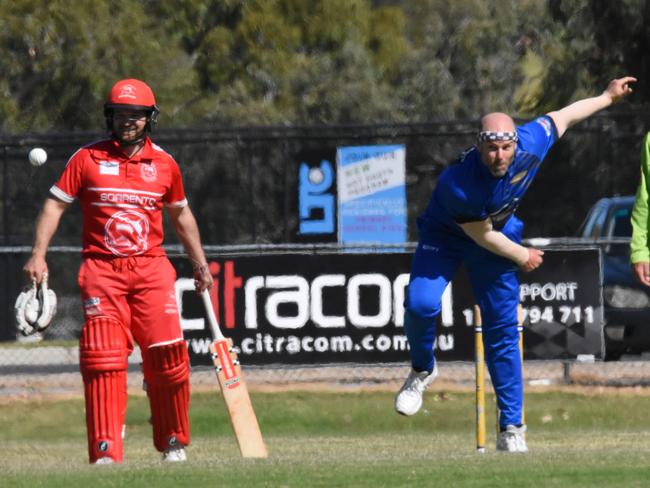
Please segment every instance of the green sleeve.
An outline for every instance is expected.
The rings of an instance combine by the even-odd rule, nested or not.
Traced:
[[[648,232],[650,225],[648,185],[648,180],[650,176],[650,132],[644,138],[641,157],[641,169],[640,182],[636,193],[636,197],[631,217],[632,231],[632,238],[630,248],[630,259],[631,263],[650,262],[650,246],[648,240]]]

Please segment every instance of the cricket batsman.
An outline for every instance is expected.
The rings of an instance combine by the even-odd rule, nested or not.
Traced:
[[[196,221],[186,199],[179,166],[171,156],[150,140],[149,133],[155,125],[159,111],[151,88],[139,79],[124,79],[112,86],[104,107],[104,114],[110,137],[83,147],[73,154],[57,182],[52,186],[37,220],[32,255],[23,268],[28,278],[40,283],[47,271],[46,252],[64,211],[75,199],[79,199],[83,216],[82,262],[78,276],[85,320],[79,340],[80,368],[84,385],[89,462],[93,464],[121,463],[123,459],[123,440],[127,398],[127,359],[137,342],[142,352],[143,370],[151,412],[154,445],[166,461],[186,461],[185,447],[191,442],[188,415],[190,393],[190,369],[188,353],[181,329],[175,290],[176,274],[162,247],[163,235],[162,208],[166,211],[193,265],[196,291],[200,292],[212,286],[212,277],[208,271]]]
[[[442,294],[462,262],[468,269],[474,297],[481,309],[485,356],[500,411],[500,433],[497,440],[497,450],[511,452],[527,452],[526,427],[522,422],[523,388],[517,314],[519,299],[518,269],[528,273],[542,264],[543,251],[521,245],[523,224],[514,214],[549,150],[568,128],[619,101],[631,93],[630,84],[636,82],[635,78],[627,76],[610,82],[605,91],[598,96],[583,99],[517,127],[511,117],[503,113],[489,113],[482,118],[476,144],[462,153],[456,163],[449,166],[442,173],[425,212],[418,220],[419,240],[413,260],[405,307],[405,329],[410,347],[412,369],[396,397],[395,408],[399,414],[413,415],[421,408],[423,392],[438,375],[433,352],[436,335],[435,320],[440,311]]]

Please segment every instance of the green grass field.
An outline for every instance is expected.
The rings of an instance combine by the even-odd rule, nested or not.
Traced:
[[[561,487],[646,486],[650,483],[650,396],[611,392],[592,395],[562,392],[533,392],[526,395],[529,455],[494,453],[494,428],[489,428],[488,452],[480,456],[474,449],[474,396],[468,392],[429,392],[423,411],[411,418],[400,417],[392,411],[393,392],[297,392],[254,393],[253,400],[270,453],[266,460],[241,460],[222,403],[215,393],[193,393],[191,413],[193,439],[187,464],[164,465],[152,447],[146,400],[140,395],[129,398],[124,465],[91,466],[87,464],[83,400],[47,401],[18,401],[0,406],[0,486],[92,487],[117,486],[140,487],[221,486],[315,487],[400,486],[472,487],[555,486]],[[489,423],[493,424],[494,412],[489,411]]]

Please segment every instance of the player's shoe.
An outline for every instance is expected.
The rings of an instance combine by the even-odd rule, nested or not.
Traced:
[[[111,457],[105,456],[106,457],[101,457],[96,460],[93,464],[98,465],[102,465],[113,464],[115,463],[113,459]]]
[[[183,462],[187,460],[186,452],[184,446],[175,446],[171,447],[164,451],[163,456],[163,462]]]
[[[499,433],[497,441],[496,448],[499,451],[522,453],[528,452],[525,436],[527,430],[525,425],[518,427],[514,425],[508,425],[505,430]]]
[[[402,415],[410,416],[416,414],[422,406],[422,398],[424,390],[434,381],[438,374],[437,367],[434,367],[434,369],[430,374],[428,371],[418,372],[412,370],[398,393],[395,400],[395,410]]]

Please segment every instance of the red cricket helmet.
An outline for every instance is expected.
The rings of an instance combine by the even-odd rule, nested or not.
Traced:
[[[125,79],[117,82],[110,91],[104,106],[104,113],[109,131],[112,131],[113,125],[113,113],[115,109],[119,109],[142,110],[147,112],[147,130],[151,130],[152,127],[156,125],[159,112],[153,92],[149,86],[141,80],[133,79]]]

